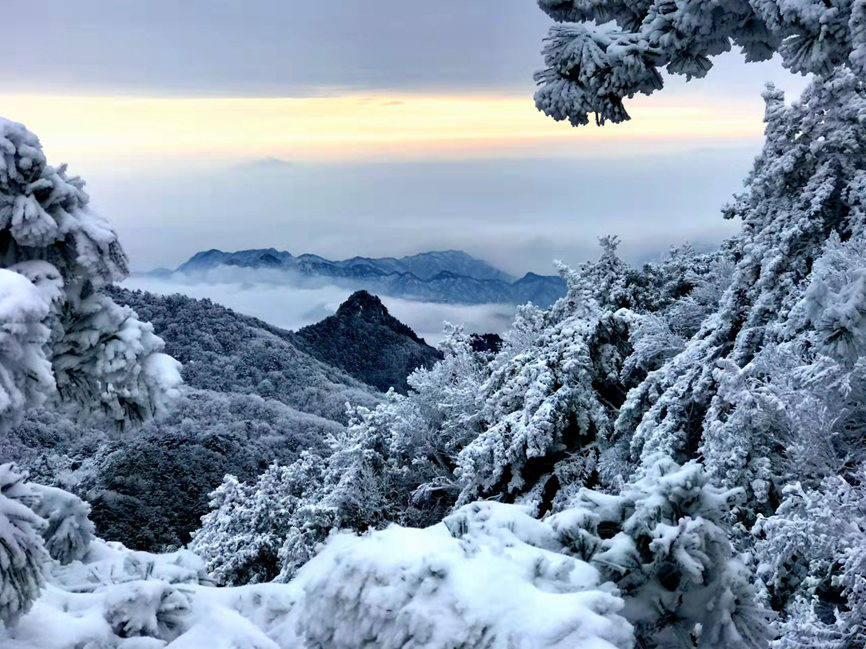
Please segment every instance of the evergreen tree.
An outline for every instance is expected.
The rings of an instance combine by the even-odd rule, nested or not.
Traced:
[[[860,0],[734,0],[722,3],[699,0],[640,0],[632,3],[620,0],[537,0],[540,7],[559,24],[551,28],[543,50],[546,68],[535,75],[540,87],[535,97],[538,108],[558,121],[567,119],[574,125],[588,124],[591,112],[599,124],[629,120],[623,101],[639,93],[648,95],[664,87],[661,69],[690,78],[705,76],[712,67],[712,58],[739,46],[748,61],[762,61],[779,54],[784,65],[796,73],[826,75],[847,64],[860,76],[866,74],[866,9]]]
[[[629,388],[638,385],[648,371],[676,352],[676,347],[661,354],[649,351],[647,327],[654,317],[672,331],[668,337],[684,337],[699,313],[715,305],[714,292],[705,288],[718,282],[718,260],[697,255],[689,248],[674,251],[667,258],[638,270],[630,267],[618,257],[616,237],[602,238],[600,259],[575,270],[561,268],[569,287],[568,294],[543,314],[532,310],[520,313],[500,352],[490,363],[490,378],[480,387],[478,420],[482,430],[461,452],[458,472],[463,485],[461,503],[480,497],[496,496],[537,506],[543,511],[561,508],[579,487],[601,484],[615,488],[630,470],[614,442],[613,423]],[[690,319],[681,318],[680,313],[690,313]]]
[[[650,648],[699,647],[709,649],[764,648],[772,636],[768,613],[758,605],[745,565],[737,559],[728,537],[725,520],[741,496],[741,490],[724,490],[711,485],[702,466],[693,462],[681,467],[664,457],[652,464],[642,478],[625,486],[618,496],[582,489],[563,512],[546,519],[568,551],[597,566],[604,578],[614,581],[626,602],[623,615],[634,625],[639,646]]]
[[[682,458],[691,457],[701,448],[728,444],[724,439],[713,440],[712,436],[725,434],[724,422],[749,415],[735,412],[751,402],[737,405],[730,378],[740,371],[753,372],[749,365],[766,345],[790,339],[800,329],[814,327],[811,321],[793,318],[792,309],[802,300],[805,283],[830,237],[859,240],[863,235],[863,176],[866,139],[860,117],[865,106],[863,86],[851,72],[842,71],[826,82],[814,82],[797,105],[785,106],[782,94],[772,89],[767,92],[767,142],[747,182],[747,191],[725,210],[728,217],[741,217],[744,231],[729,245],[737,265],[717,310],[705,322],[686,348],[631,392],[616,421],[619,435],[631,437],[632,458],[649,457],[660,451]]]
[[[9,463],[0,465],[0,624],[13,625],[22,615],[26,614],[39,594],[43,581],[43,566],[48,557],[43,542],[41,534],[46,525],[45,521],[34,513],[32,509],[39,496],[26,481],[26,476],[18,473],[14,465]]]
[[[321,487],[323,458],[304,452],[296,462],[286,467],[272,465],[253,484],[243,485],[230,474],[211,496],[212,511],[202,518],[202,528],[194,534],[190,547],[205,560],[207,570],[217,582],[227,585],[270,581],[281,573],[280,552],[288,536],[292,534],[296,524],[296,510],[307,502],[316,502]]]
[[[48,165],[37,138],[21,125],[0,119],[0,336],[4,341],[0,367],[0,414],[4,422],[13,421],[24,407],[41,404],[47,399],[58,400],[81,414],[101,412],[116,421],[148,417],[162,409],[179,381],[176,362],[160,352],[163,345],[150,326],[137,320],[132,310],[120,307],[99,291],[127,274],[127,261],[114,232],[103,219],[90,210],[82,179],[67,176],[65,165],[57,168]],[[11,277],[13,272],[29,281]]]
[[[849,478],[830,476],[811,488],[796,483],[785,489],[785,497],[775,514],[767,518],[760,517],[754,528],[756,567],[766,602],[781,613],[779,649],[862,649],[866,644],[866,518],[866,474],[861,467],[858,474]]]
[[[73,494],[56,488],[34,484],[30,486],[38,498],[32,508],[36,514],[46,521],[46,525],[42,533],[46,549],[52,559],[64,564],[84,558],[94,537],[94,526],[88,517],[91,510],[90,505]]]

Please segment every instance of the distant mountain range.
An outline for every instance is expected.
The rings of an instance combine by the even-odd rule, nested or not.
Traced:
[[[522,304],[530,301],[539,306],[548,306],[566,294],[566,283],[558,276],[545,276],[529,273],[518,279],[462,251],[436,251],[398,258],[389,257],[383,258],[354,257],[346,260],[336,261],[309,254],[294,256],[288,252],[271,248],[226,252],[214,249],[197,253],[174,271],[163,269],[152,270],[150,275],[167,278],[179,274],[193,276],[207,274],[222,267],[282,271],[287,274],[287,281],[299,279],[316,279],[355,289],[364,289],[378,294],[414,300],[464,304],[503,303]]]

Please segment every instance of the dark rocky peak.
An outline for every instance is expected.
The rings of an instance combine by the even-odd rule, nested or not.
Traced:
[[[390,315],[380,299],[366,291],[362,290],[354,293],[341,305],[335,315],[326,318],[320,322],[303,328],[295,334],[299,347],[325,363],[342,369],[354,377],[383,391],[392,387],[404,394],[408,391],[407,377],[415,368],[432,366],[442,356],[437,350],[429,346],[409,327]]]
[[[337,314],[346,313],[360,313],[364,311],[388,315],[387,309],[378,297],[364,290],[359,290],[352,294],[338,309]]]
[[[416,342],[426,345],[425,341],[416,334],[411,328],[392,316],[378,297],[364,290],[360,290],[352,294],[338,309],[333,318],[345,320],[352,319],[359,319],[371,324],[382,326],[400,335],[405,336]]]

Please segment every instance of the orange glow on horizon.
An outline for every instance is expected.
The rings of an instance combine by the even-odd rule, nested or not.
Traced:
[[[763,131],[759,101],[752,105],[710,103],[699,105],[664,103],[655,98],[640,98],[630,103],[631,121],[625,124],[575,129],[564,123],[555,123],[535,109],[531,97],[439,96],[345,96],[301,98],[165,98],[90,96],[0,95],[0,115],[25,124],[41,138],[51,161],[167,158],[248,157],[272,156],[294,160],[340,160],[376,156],[391,158],[431,158],[453,155],[475,157],[549,147],[579,150],[582,144],[606,140],[613,143],[634,140],[676,140],[758,137]]]

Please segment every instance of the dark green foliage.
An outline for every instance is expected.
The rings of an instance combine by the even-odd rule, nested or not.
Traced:
[[[403,395],[408,391],[407,376],[418,367],[428,368],[443,357],[438,351],[428,345],[407,326],[392,316],[378,298],[364,291],[358,291],[342,304],[335,315],[297,331],[298,347],[323,362],[342,369],[352,376],[383,391],[392,387]]]
[[[251,317],[242,315],[208,300],[197,300],[180,295],[158,296],[143,292],[113,288],[110,293],[119,303],[131,306],[164,337],[167,351],[183,364],[182,376],[186,384],[196,388],[225,392],[251,393],[280,401],[294,408],[345,423],[345,403],[350,402],[355,404],[372,405],[378,401],[368,388],[339,369],[320,362],[297,347],[294,335]]]
[[[218,486],[227,472],[250,481],[263,472],[271,461],[291,462],[305,449],[323,450],[328,437],[342,431],[341,424],[294,410],[281,403],[250,395],[193,390],[186,392],[168,417],[125,432],[82,427],[51,411],[30,412],[22,424],[10,431],[0,445],[2,457],[15,457],[31,471],[34,480],[67,488],[92,503],[97,536],[121,541],[131,548],[153,551],[186,543],[208,509],[208,493]]]

